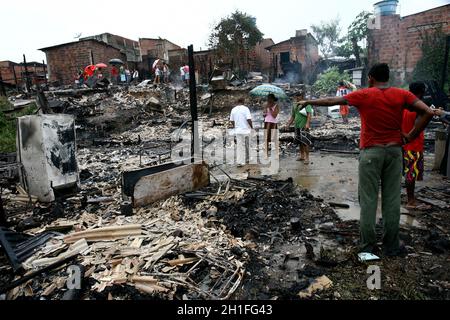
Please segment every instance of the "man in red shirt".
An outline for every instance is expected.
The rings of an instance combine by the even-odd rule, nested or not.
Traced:
[[[416,181],[423,181],[424,165],[424,132],[422,132],[418,137],[409,143],[403,146],[403,163],[405,182],[407,191],[408,201],[406,208],[409,209],[426,209],[430,207],[423,205],[417,206],[414,192],[415,190],[415,185]],[[405,109],[403,115],[402,132],[409,132],[413,129],[417,119],[417,113],[409,111]],[[424,83],[420,82],[416,82],[411,84],[410,85],[410,92],[414,94],[417,98],[422,99],[426,89]]]
[[[369,71],[369,88],[359,90],[342,97],[303,101],[302,105],[332,106],[337,105],[351,105],[357,108],[361,117],[361,131],[359,177],[359,200],[361,209],[360,220],[361,246],[359,251],[364,252],[378,253],[376,246],[376,216],[380,181],[381,181],[383,225],[384,229],[383,240],[383,253],[387,256],[394,256],[400,254],[399,231],[401,196],[402,162],[402,145],[415,139],[425,128],[434,115],[433,111],[413,94],[405,90],[389,86],[390,70],[388,64],[375,64]],[[403,111],[406,107],[414,111],[421,116],[410,132],[402,132]]]

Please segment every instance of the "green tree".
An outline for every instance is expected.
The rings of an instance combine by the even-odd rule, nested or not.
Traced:
[[[340,19],[336,18],[328,22],[323,21],[316,25],[311,25],[312,32],[317,41],[319,45],[319,49],[323,57],[327,59],[335,53],[335,51],[339,44],[341,28],[340,25]]]
[[[235,63],[240,72],[242,69],[242,64],[247,63],[248,51],[263,39],[263,33],[258,28],[256,24],[256,18],[237,10],[229,16],[222,19],[213,29],[209,39],[210,46],[217,51],[218,55],[232,56]]]
[[[322,95],[326,95],[335,94],[337,88],[340,81],[351,81],[351,76],[347,73],[340,73],[338,67],[332,67],[327,70],[323,73],[319,75],[317,81],[313,85],[313,91],[317,94]]]
[[[442,71],[444,67],[444,61],[446,41],[446,36],[441,27],[423,31],[421,33],[422,45],[421,43],[422,56],[416,65],[413,74],[413,81],[430,80],[435,80],[440,82],[442,75]],[[450,62],[447,70],[447,74],[450,74]],[[448,86],[450,81],[450,77],[448,80],[446,85]]]
[[[341,40],[341,44],[336,51],[337,51],[340,56],[349,57],[353,54],[355,56],[356,60],[358,66],[362,66],[363,62],[360,56],[367,56],[367,38],[369,33],[368,22],[373,16],[371,12],[364,11],[359,13],[353,22],[352,22],[347,31],[347,35]]]
[[[20,111],[6,114],[4,111],[11,110],[13,107],[7,99],[3,97],[0,97],[0,152],[5,153],[10,152],[14,152],[16,149],[16,118],[26,115],[30,115],[35,113],[37,108],[34,103]]]

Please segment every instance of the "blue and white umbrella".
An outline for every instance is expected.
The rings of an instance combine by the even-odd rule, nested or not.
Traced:
[[[262,97],[266,98],[269,94],[274,94],[277,99],[282,100],[288,99],[288,97],[284,91],[280,88],[276,86],[267,84],[264,84],[257,87],[250,91],[250,95],[254,97]]]

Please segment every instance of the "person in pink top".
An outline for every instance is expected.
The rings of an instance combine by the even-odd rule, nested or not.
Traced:
[[[265,138],[266,146],[265,153],[268,157],[269,145],[273,139],[271,138],[275,137],[275,132],[278,128],[278,122],[277,118],[280,112],[280,109],[277,103],[278,99],[273,94],[269,94],[267,98],[267,102],[264,109],[264,114],[265,122],[264,126],[265,132]]]

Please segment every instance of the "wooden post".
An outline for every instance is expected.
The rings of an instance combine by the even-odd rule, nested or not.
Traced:
[[[46,86],[48,83],[47,74],[47,70],[46,65],[44,60],[42,61],[43,65],[44,73],[45,81]]]
[[[192,127],[191,125],[192,130],[191,151],[191,162],[194,163],[195,161],[195,157],[201,153],[199,147],[200,145],[198,127],[198,120],[197,99],[195,71],[195,66],[193,46],[191,44],[188,48],[189,71],[190,77],[189,83],[190,93],[190,103],[191,115]]]
[[[27,92],[31,92],[31,86],[29,81],[27,65],[25,54],[23,54],[24,63],[25,75],[25,80]]]

